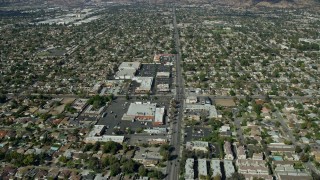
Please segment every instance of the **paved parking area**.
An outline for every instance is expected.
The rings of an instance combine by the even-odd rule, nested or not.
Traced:
[[[147,77],[152,77],[154,78],[153,83],[151,89],[151,94],[156,94],[157,92],[157,88],[156,88],[158,84],[169,84],[169,89],[172,88],[172,76],[171,76],[168,78],[157,78],[156,76],[157,72],[170,72],[171,75],[172,73],[172,66],[165,65],[161,64],[142,64],[139,70],[137,71],[136,76]],[[141,85],[133,80],[128,87],[127,91],[125,90],[122,91],[122,94],[127,93],[131,95],[135,95],[135,89]],[[169,93],[164,93],[167,94]]]
[[[117,99],[113,101],[111,105],[107,108],[106,113],[107,113],[105,117],[99,119],[98,123],[96,124],[102,125],[106,125],[107,127],[106,134],[108,135],[112,135],[115,130],[113,129],[119,129],[119,131],[124,132],[128,126],[131,130],[135,131],[142,128],[151,128],[153,127],[152,122],[146,122],[148,123],[137,121],[133,121],[135,122],[125,120],[121,120],[123,115],[127,112],[130,103],[139,101],[143,101],[135,98],[128,100],[127,100],[123,97],[118,97]],[[151,103],[155,102],[159,106],[165,106],[166,110],[168,109],[169,105],[169,100],[167,99],[163,99],[159,98],[161,99],[152,100]],[[164,125],[158,127],[168,127],[168,123]],[[145,100],[142,102],[146,102],[149,100]]]
[[[160,57],[160,61],[163,65],[164,64],[168,62],[174,62],[175,60],[175,56],[173,55],[169,55],[171,56],[162,56]]]
[[[155,77],[157,72],[157,66],[159,65],[155,64],[141,64],[141,66],[139,70],[137,71],[137,75],[135,76],[150,77]]]
[[[211,132],[211,129],[210,128],[200,127],[196,127],[189,126],[185,127],[185,134],[184,143],[188,142],[189,141],[199,140],[203,137],[209,136]]]
[[[211,145],[212,152],[211,155],[212,157],[210,158],[219,158],[220,156],[220,148],[218,144],[216,143],[212,144]]]

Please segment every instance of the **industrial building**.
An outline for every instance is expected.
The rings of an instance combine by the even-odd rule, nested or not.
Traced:
[[[156,77],[159,78],[169,78],[170,76],[170,72],[157,72]]]
[[[83,115],[84,115],[88,116],[93,117],[97,116],[101,114],[105,111],[106,107],[107,106],[104,106],[98,109],[94,109],[93,106],[94,105],[91,105],[87,106],[87,107],[83,113]]]
[[[101,91],[102,87],[102,83],[101,82],[97,82],[89,92],[90,94],[88,95],[93,95],[97,94]]]
[[[209,146],[208,142],[202,141],[189,141],[191,142],[187,142],[186,145],[186,149],[193,151],[194,150],[202,151],[207,152],[209,147]]]
[[[139,94],[143,93],[147,93],[151,92],[151,90],[153,82],[153,77],[133,77],[132,80],[135,81],[141,85],[135,89],[135,93]]]
[[[186,99],[186,103],[189,104],[194,104],[198,102],[198,98],[195,96],[188,96]]]
[[[161,138],[155,138],[153,139],[148,139],[148,144],[155,145],[155,144],[162,145],[160,144],[165,144],[169,141],[167,139]]]
[[[123,62],[123,64],[122,62],[118,68],[119,69],[115,76],[115,79],[133,79],[137,70],[140,68],[141,64],[140,62]]]
[[[166,108],[162,107],[157,108],[156,103],[152,103],[148,102],[149,103],[134,102],[136,103],[131,103],[126,114],[123,115],[122,120],[133,120],[144,121],[153,122],[154,125],[162,125],[165,111],[165,109]]]
[[[163,119],[165,111],[165,108],[163,107],[161,108],[156,108],[155,113],[155,118],[153,124],[154,125],[162,125],[163,123]]]
[[[158,84],[157,87],[157,91],[160,92],[170,92],[169,84]]]
[[[186,104],[185,110],[186,108],[186,110],[195,111],[208,111],[209,113],[208,119],[209,118],[218,118],[217,110],[216,109],[214,105],[209,105],[205,104],[207,105],[191,104]]]
[[[167,128],[156,127],[154,128],[149,128],[151,129],[147,128],[149,129],[144,129],[144,131],[150,134],[166,134],[167,132]]]
[[[91,131],[90,131],[88,135],[84,140],[84,142],[89,143],[94,143],[98,141],[103,142],[113,141],[119,143],[123,143],[124,139],[124,136],[119,136],[107,135],[103,135],[104,131],[106,127],[103,125],[95,125]]]

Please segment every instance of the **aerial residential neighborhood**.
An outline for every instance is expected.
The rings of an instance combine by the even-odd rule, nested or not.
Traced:
[[[317,0],[267,1],[262,0],[170,1],[163,0],[133,1],[82,0],[66,1],[49,0],[45,2],[35,1],[1,0],[0,8],[0,179],[18,179],[125,180],[129,179],[140,180],[158,179],[175,180],[222,180],[320,180],[320,4]]]

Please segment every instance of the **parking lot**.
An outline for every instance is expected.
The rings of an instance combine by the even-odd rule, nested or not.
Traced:
[[[122,97],[123,98],[118,98],[112,102],[112,104],[107,108],[105,117],[100,118],[97,124],[102,125],[106,125],[107,127],[105,134],[110,135],[114,134],[117,130],[121,134],[125,132],[126,132],[126,128],[130,128],[132,131],[136,131],[142,128],[146,129],[147,128],[151,128],[153,127],[152,122],[146,122],[148,123],[137,121],[133,121],[135,122],[125,120],[121,120],[122,116],[126,113],[130,104],[130,103],[139,101],[143,101],[135,98],[128,100]],[[158,100],[152,99],[151,103],[155,102],[159,106],[165,106],[166,110],[168,109],[169,101],[168,99],[156,99]],[[168,127],[167,123],[164,125],[159,127]],[[147,102],[149,100],[142,100],[144,101],[142,102]]]
[[[153,86],[152,84],[151,94],[156,94],[157,92],[156,88],[158,84],[169,84],[169,89],[172,88],[172,76],[168,77],[170,78],[162,77],[156,77],[158,71],[159,72],[170,72],[171,75],[172,73],[172,67],[167,65],[159,64],[142,64],[140,70],[137,71],[137,75],[135,76],[150,77],[154,77]],[[129,93],[130,94],[134,94],[135,89],[139,86],[139,83],[133,82],[130,84]]]
[[[194,127],[190,126],[185,128],[185,135],[184,142],[185,140],[184,144],[185,143],[189,141],[199,140],[203,137],[209,136],[211,132],[211,129],[210,128],[200,127]]]
[[[155,77],[157,72],[157,66],[159,65],[155,64],[141,64],[141,66],[139,70],[137,71],[136,76],[149,77]]]
[[[161,56],[160,59],[160,63],[165,64],[169,62],[170,63],[175,61],[175,56],[173,55],[170,55],[166,56]]]

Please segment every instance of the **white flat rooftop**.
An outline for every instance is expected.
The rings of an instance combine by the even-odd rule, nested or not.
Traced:
[[[155,116],[156,104],[157,103],[141,103],[135,102],[137,103],[131,103],[129,107],[126,115],[129,116]]]
[[[119,70],[122,69],[132,69],[136,70],[140,68],[141,63],[139,62],[122,62],[118,68]]]

